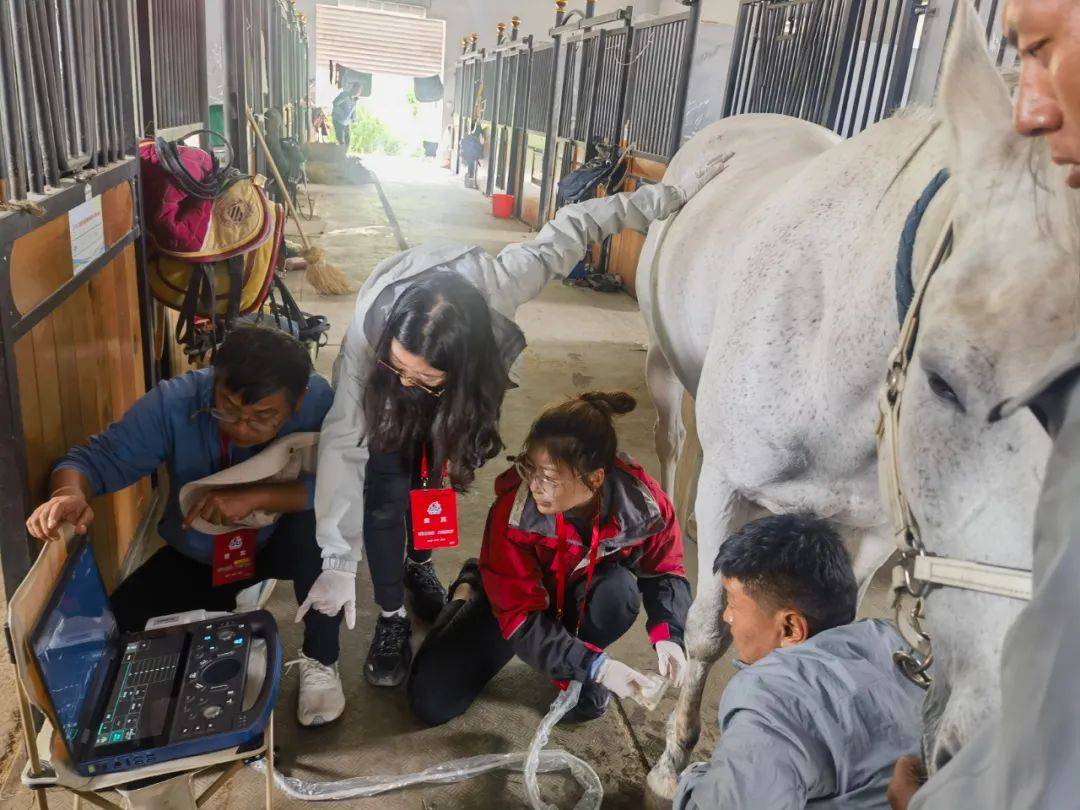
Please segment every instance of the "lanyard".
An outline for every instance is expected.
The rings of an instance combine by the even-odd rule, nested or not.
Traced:
[[[426,443],[422,444],[421,459],[421,467],[420,472],[421,484],[424,489],[428,489],[429,472],[429,468]],[[441,472],[440,483],[448,478],[448,461],[445,461]]]
[[[564,611],[565,591],[567,572],[566,560],[568,541],[568,532],[564,515],[560,512],[556,517],[556,527],[558,538],[556,565],[557,569],[557,617],[561,621]],[[598,557],[600,528],[600,506],[598,501],[595,515],[589,552],[589,559],[586,571],[585,589],[580,608],[578,622],[579,632],[582,623],[587,602],[588,594]]]
[[[221,469],[225,469],[231,466],[231,454],[229,445],[229,441],[225,434],[219,430],[219,460]]]

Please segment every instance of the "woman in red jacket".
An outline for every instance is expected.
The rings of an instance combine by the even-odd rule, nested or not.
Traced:
[[[684,672],[683,629],[692,594],[684,572],[681,533],[670,502],[657,483],[634,461],[618,453],[613,415],[629,413],[637,403],[626,393],[587,393],[545,411],[534,424],[515,465],[496,480],[497,499],[489,513],[480,559],[468,561],[450,591],[451,599],[416,655],[408,687],[410,705],[419,719],[436,726],[462,714],[514,654],[555,681],[578,680],[584,685],[575,714],[584,721],[603,714],[611,692],[628,698],[650,683],[647,678],[602,651],[627,632],[644,605],[649,636],[655,647],[660,672],[680,685]]]

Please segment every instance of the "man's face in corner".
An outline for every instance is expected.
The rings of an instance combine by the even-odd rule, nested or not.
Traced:
[[[1068,184],[1080,190],[1080,0],[1008,0],[1003,11],[1003,29],[1021,55],[1021,78],[1016,100],[1015,127],[1020,134],[1031,137],[1046,137],[1054,162],[1071,168]]]
[[[790,611],[776,608],[767,597],[755,594],[738,579],[722,577],[725,596],[725,608],[722,619],[731,629],[737,656],[744,664],[754,664],[778,648],[785,646],[785,617]]]

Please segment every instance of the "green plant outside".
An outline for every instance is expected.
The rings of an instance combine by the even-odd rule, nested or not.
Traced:
[[[349,152],[363,154],[374,154],[399,155],[402,149],[402,142],[392,133],[384,122],[365,107],[358,105],[353,114],[350,124]]]

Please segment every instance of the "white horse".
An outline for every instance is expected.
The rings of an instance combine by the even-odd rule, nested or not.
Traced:
[[[672,172],[709,160],[717,148],[732,153],[727,169],[670,221],[653,227],[640,262],[638,292],[652,338],[647,372],[659,415],[657,445],[668,487],[682,433],[679,415],[683,388],[694,396],[703,458],[696,498],[700,581],[686,631],[691,673],[669,724],[666,750],[648,778],[653,793],[670,798],[700,731],[700,701],[709,669],[731,643],[722,620],[722,584],[711,572],[719,546],[739,525],[760,514],[805,511],[833,519],[844,532],[863,583],[894,549],[878,494],[875,443],[876,400],[898,332],[894,271],[901,231],[914,204],[939,170],[948,167],[953,178],[929,206],[916,240],[915,272],[924,271],[932,248],[950,221],[955,227],[954,250],[930,283],[901,416],[902,484],[929,551],[961,559],[1030,569],[1032,518],[1050,445],[1033,417],[988,424],[990,408],[1039,374],[1052,349],[1076,332],[1079,279],[1080,198],[1068,190],[1041,143],[1025,142],[1012,132],[1009,96],[989,57],[973,11],[963,4],[944,67],[938,111],[907,111],[843,143],[818,126],[776,116],[744,116],[721,121],[689,142],[672,161]],[[1001,641],[1022,603],[967,591],[937,589],[925,606],[937,661],[924,750],[932,769],[946,762],[997,703]]]

